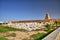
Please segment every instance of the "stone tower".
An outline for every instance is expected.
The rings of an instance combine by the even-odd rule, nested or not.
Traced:
[[[45,18],[45,19],[49,20],[50,18],[50,16],[48,12],[47,11]]]

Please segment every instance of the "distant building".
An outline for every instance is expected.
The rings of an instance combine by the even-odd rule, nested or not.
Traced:
[[[49,13],[47,12],[44,20],[28,20],[16,21],[10,21],[8,22],[8,26],[10,26],[16,28],[28,30],[32,30],[35,29],[33,30],[40,28],[44,28],[44,26],[42,25],[48,24],[46,23],[51,24],[52,24],[56,21],[60,21],[60,19],[51,19]]]
[[[8,24],[12,24],[19,23],[28,23],[35,22],[39,23],[44,22],[50,22],[51,21],[50,18],[49,13],[47,12],[44,20],[28,20],[16,21],[9,21]]]

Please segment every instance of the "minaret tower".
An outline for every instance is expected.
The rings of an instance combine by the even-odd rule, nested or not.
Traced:
[[[50,16],[48,12],[47,11],[45,18],[47,20],[51,19],[50,18]]]

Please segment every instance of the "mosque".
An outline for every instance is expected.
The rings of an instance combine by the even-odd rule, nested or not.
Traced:
[[[50,24],[54,24],[55,21],[60,21],[60,19],[51,19],[49,13],[47,12],[45,16],[45,19],[41,20],[26,20],[14,21],[9,21],[6,23],[0,23],[0,24],[7,25],[9,27],[11,27],[19,29],[23,29],[31,31],[32,30],[40,29],[44,28],[44,25],[48,24],[46,23]]]
[[[60,19],[51,19],[49,14],[50,13],[46,12],[46,15],[44,20],[28,20],[16,21],[9,21],[8,24],[12,24],[19,23],[28,23],[35,22],[39,23],[43,22],[43,23],[47,22],[51,22],[60,21]]]
[[[44,25],[48,24],[46,23],[50,24],[54,24],[55,21],[60,21],[60,19],[51,19],[49,13],[47,12],[44,20],[28,20],[16,21],[10,21],[6,24],[8,24],[8,26],[20,29],[23,29],[31,31],[32,30],[40,29],[44,28]]]

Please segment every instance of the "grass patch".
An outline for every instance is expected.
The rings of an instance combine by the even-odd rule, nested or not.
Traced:
[[[35,40],[41,39],[47,34],[43,33],[39,33],[31,35],[31,37]]]
[[[0,36],[0,40],[9,40],[7,38],[1,37]]]
[[[23,29],[18,29],[6,26],[0,26],[0,32],[4,32],[13,31],[27,31]]]
[[[15,31],[16,29],[6,26],[0,26],[0,32],[6,32],[11,31]]]

